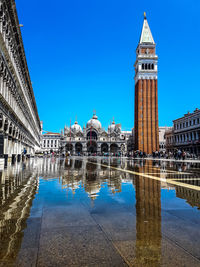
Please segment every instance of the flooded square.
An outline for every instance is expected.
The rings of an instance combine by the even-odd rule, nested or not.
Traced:
[[[200,266],[200,211],[200,163],[185,163],[169,161],[153,160],[98,157],[72,157],[67,159],[56,158],[30,159],[23,163],[17,163],[1,171],[0,190],[0,266]]]

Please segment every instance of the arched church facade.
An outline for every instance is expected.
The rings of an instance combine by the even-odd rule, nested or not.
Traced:
[[[115,124],[114,118],[112,124],[111,124],[106,131],[102,126],[96,114],[93,114],[93,117],[87,122],[86,127],[81,127],[77,121],[70,127],[65,126],[61,134],[60,148],[63,153],[70,152],[71,155],[105,155],[109,154],[116,155],[125,155],[128,150],[127,146],[128,142],[132,137],[132,131],[127,131],[125,132],[121,130],[121,124]]]

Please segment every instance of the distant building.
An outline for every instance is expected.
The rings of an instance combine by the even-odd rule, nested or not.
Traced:
[[[173,121],[173,128],[165,134],[166,140],[167,151],[171,151],[172,152],[176,149],[178,149],[186,151],[193,154],[200,155],[200,110],[198,109],[194,109],[196,110],[192,113],[189,112],[182,117],[177,119]]]
[[[41,148],[43,153],[47,153],[48,154],[54,152],[59,152],[60,142],[61,138],[61,134],[59,133],[47,132],[42,135],[42,141]]]
[[[159,148],[161,152],[165,152],[166,150],[166,141],[165,136],[166,132],[172,129],[172,127],[166,127],[168,126],[162,127],[163,126],[159,127]]]
[[[41,151],[44,153],[60,152],[63,153],[70,152],[72,155],[83,154],[87,155],[90,154],[117,153],[124,155],[134,151],[135,144],[134,143],[134,128],[130,131],[123,131],[120,124],[115,124],[114,119],[112,124],[109,126],[107,132],[102,126],[95,113],[92,118],[86,126],[82,128],[77,121],[70,127],[65,126],[61,133],[48,132],[42,133],[41,144]],[[166,152],[166,142],[165,135],[174,128],[166,126],[164,127],[159,127],[159,141],[160,151]]]
[[[172,126],[171,129],[167,130],[166,130],[165,135],[166,145],[165,143],[166,147],[166,152],[169,153],[169,152],[173,153],[174,151],[174,129]]]

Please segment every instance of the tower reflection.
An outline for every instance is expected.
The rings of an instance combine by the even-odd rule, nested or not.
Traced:
[[[137,176],[135,180],[136,200],[136,214],[137,218],[136,225],[136,266],[160,266],[161,260],[161,198],[161,189],[160,182],[156,180],[146,178],[141,176]],[[148,164],[141,167],[139,166],[136,167],[138,172],[145,173],[152,172],[152,161]],[[153,171],[155,176],[160,177],[160,170],[155,168]]]

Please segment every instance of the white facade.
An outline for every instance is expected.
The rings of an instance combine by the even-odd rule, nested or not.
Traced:
[[[174,146],[178,149],[182,149],[195,154],[199,155],[200,153],[200,111],[197,107],[192,114],[189,112],[182,117],[173,121],[174,129]]]
[[[172,130],[167,132],[165,136],[166,136],[166,143],[167,151],[173,152],[175,150],[183,150],[190,153],[198,155],[200,155],[200,111],[199,109],[195,109],[192,113],[189,112],[182,117],[173,121],[173,126]]]
[[[42,152],[47,153],[55,152],[59,152],[60,145],[61,135],[60,133],[47,132],[42,135],[42,140],[41,144]]]

